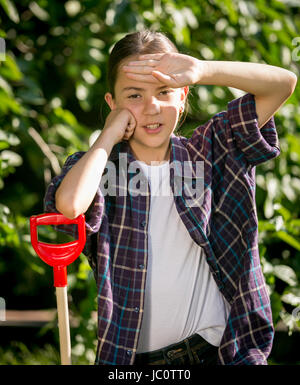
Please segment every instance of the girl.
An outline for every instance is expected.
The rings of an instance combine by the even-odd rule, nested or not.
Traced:
[[[98,290],[98,346],[96,356],[96,364],[176,364],[223,365],[266,364],[272,346],[273,330],[270,302],[259,261],[255,201],[255,165],[280,155],[273,115],[293,92],[297,80],[294,74],[284,69],[264,64],[236,62],[202,61],[188,55],[180,54],[172,42],[163,34],[148,30],[127,35],[117,43],[111,53],[108,65],[108,91],[104,97],[111,109],[101,133],[87,153],[75,153],[67,159],[61,175],[54,178],[48,189],[45,200],[45,211],[58,211],[71,219],[85,212],[86,220],[87,242],[84,251],[94,272]],[[215,115],[207,122],[196,128],[189,139],[173,134],[184,110],[190,85],[200,84],[234,87],[246,91],[245,95],[229,103],[226,110]],[[204,187],[196,190],[196,197],[188,200],[185,193],[175,194],[179,167],[172,167],[175,162],[177,166],[192,163],[193,183],[202,179]],[[132,183],[139,169],[131,167],[135,161],[146,180],[144,193],[136,193],[139,186]],[[106,178],[113,188],[108,194],[101,181]],[[197,163],[203,163],[203,174],[195,173]],[[115,165],[114,174],[104,174],[104,170],[112,169]],[[156,194],[162,186],[167,194]]]

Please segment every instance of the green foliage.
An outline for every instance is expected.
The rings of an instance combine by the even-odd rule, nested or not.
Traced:
[[[46,187],[54,175],[59,173],[62,165],[68,155],[76,151],[88,149],[90,136],[103,126],[108,109],[104,101],[106,64],[109,52],[115,42],[127,33],[147,27],[167,33],[177,45],[180,51],[203,60],[226,60],[260,62],[283,67],[293,71],[299,76],[300,53],[295,38],[299,37],[300,15],[297,2],[257,0],[251,1],[226,0],[195,1],[171,0],[152,1],[148,0],[58,1],[0,0],[0,35],[6,41],[6,60],[0,63],[0,255],[0,294],[11,308],[34,307],[38,308],[55,307],[52,285],[52,271],[37,258],[30,244],[28,217],[43,212],[43,198]],[[299,222],[300,172],[300,109],[298,103],[300,92],[298,87],[295,92],[275,116],[281,144],[281,157],[257,167],[257,212],[259,220],[261,261],[270,292],[275,325],[282,319],[292,333],[298,322],[291,314],[294,308],[300,304],[300,226]],[[96,291],[95,284],[86,260],[82,257],[68,271],[71,312],[79,324],[71,330],[74,361],[78,363],[92,363],[95,351],[96,325],[93,316],[96,306]],[[195,127],[226,107],[227,102],[241,94],[238,90],[213,86],[191,87],[189,115],[180,130],[181,134],[189,136]],[[51,231],[43,236],[53,242],[54,237]]]
[[[33,349],[29,349],[24,343],[14,341],[11,345],[11,349],[6,350],[1,347],[0,349],[1,365],[56,365],[60,364],[60,359],[58,351],[51,345],[47,344],[42,347],[34,347]]]

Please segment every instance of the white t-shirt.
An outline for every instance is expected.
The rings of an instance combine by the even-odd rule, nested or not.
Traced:
[[[169,172],[169,162],[165,162],[159,165],[147,165],[143,161],[138,162],[149,181],[151,192],[148,235],[148,264],[146,284],[144,312],[137,350],[138,353],[156,350],[180,341],[197,333],[214,346],[219,346],[230,310],[230,306],[219,290],[215,282],[207,264],[203,249],[192,240],[177,211],[170,185]]]

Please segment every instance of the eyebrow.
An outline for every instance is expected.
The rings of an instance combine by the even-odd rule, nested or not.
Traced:
[[[131,86],[133,87],[127,87],[123,88],[121,92],[132,90],[141,91],[145,91],[145,89],[136,87]],[[166,85],[162,85],[164,86],[157,87],[156,90],[160,90],[166,88],[170,88]]]

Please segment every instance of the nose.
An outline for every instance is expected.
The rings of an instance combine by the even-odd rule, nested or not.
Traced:
[[[154,115],[160,113],[160,106],[159,102],[154,96],[150,96],[145,102],[144,107],[144,112],[145,114]]]

